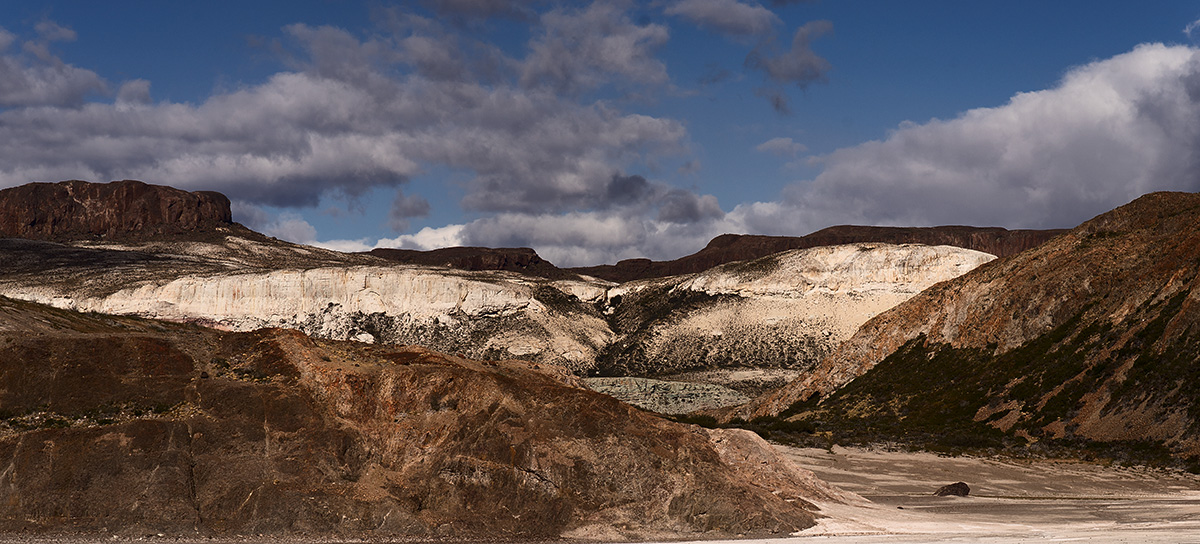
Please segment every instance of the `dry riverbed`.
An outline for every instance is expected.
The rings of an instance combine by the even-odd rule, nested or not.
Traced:
[[[1135,467],[1121,467],[1072,462],[1003,460],[835,447],[833,451],[777,446],[784,454],[823,479],[871,501],[857,506],[821,505],[828,517],[815,527],[788,538],[766,540],[700,541],[704,544],[827,544],[872,543],[902,544],[929,543],[984,543],[989,544],[1063,542],[1160,544],[1175,543],[1200,543],[1200,475]],[[184,540],[196,544],[228,543],[233,544],[269,543],[332,544],[337,539],[249,538]],[[61,544],[110,541],[102,536],[79,538],[0,538],[0,543]],[[931,494],[942,485],[963,480],[972,488],[969,497],[935,497]],[[172,538],[150,538],[146,542],[177,542]]]
[[[770,542],[822,543],[879,542],[895,543],[950,542],[1010,543],[1021,542],[1069,542],[1200,543],[1200,476],[1182,472],[1055,461],[1028,461],[989,459],[834,447],[833,451],[780,447],[784,454],[827,481],[872,501],[866,507],[823,506],[830,518],[792,538]],[[969,497],[936,497],[931,495],[941,485],[963,481],[972,488]]]

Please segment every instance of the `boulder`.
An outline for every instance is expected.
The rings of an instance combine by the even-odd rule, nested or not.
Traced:
[[[934,493],[935,496],[954,496],[965,497],[969,495],[970,487],[965,482],[957,482],[955,483],[946,485],[941,487],[936,491]]]

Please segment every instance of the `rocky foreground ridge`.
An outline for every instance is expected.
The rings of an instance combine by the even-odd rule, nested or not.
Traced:
[[[951,247],[875,244],[801,250],[690,275],[618,285],[586,277],[487,270],[498,265],[541,270],[547,265],[530,250],[497,250],[481,253],[461,247],[422,255],[430,263],[445,259],[486,270],[470,271],[425,264],[406,264],[368,254],[346,254],[276,241],[234,224],[218,224],[192,234],[121,240],[98,239],[93,235],[52,241],[0,238],[0,294],[68,309],[191,322],[240,332],[265,327],[293,328],[321,338],[429,346],[447,352],[485,360],[519,358],[542,364],[556,364],[579,374],[659,376],[699,371],[686,379],[738,386],[744,394],[756,394],[811,366],[866,319],[938,281],[953,277],[991,258],[982,253]],[[730,379],[729,368],[782,370],[771,375]],[[75,187],[81,182],[65,182],[56,186]],[[137,186],[118,181],[114,187]]]
[[[631,539],[787,534],[813,525],[819,504],[858,501],[779,457],[763,440],[745,431],[710,431],[667,421],[581,387],[564,370],[518,361],[482,362],[448,356],[420,348],[315,340],[295,331],[276,329],[239,333],[125,317],[70,312],[0,297],[0,484],[0,533],[229,536],[395,537],[505,540],[546,538]]]
[[[901,436],[948,436],[979,444],[1058,442],[1081,444],[1120,444],[1149,451],[1159,448],[1181,457],[1200,456],[1200,207],[1200,193],[1152,193],[1095,218],[1033,250],[988,263],[951,281],[940,283],[872,319],[830,355],[810,375],[755,401],[742,414],[748,417],[776,416],[825,421],[827,427],[864,433],[869,425],[878,439]]]

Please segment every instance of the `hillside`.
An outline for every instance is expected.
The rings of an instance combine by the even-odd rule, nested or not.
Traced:
[[[870,244],[864,243],[787,251],[759,259],[721,265],[696,274],[628,282],[608,290],[606,315],[617,337],[600,355],[597,374],[611,376],[664,376],[690,380],[695,375],[757,396],[766,386],[779,385],[807,371],[871,317],[911,297],[931,285],[959,275],[995,258],[988,254],[947,246]]]
[[[616,282],[624,282],[642,279],[697,273],[722,264],[756,259],[784,251],[817,247],[861,243],[945,245],[979,251],[1001,257],[1014,254],[1036,246],[1066,231],[1063,230],[1009,230],[998,227],[942,226],[936,227],[888,227],[847,225],[831,227],[800,237],[725,234],[715,238],[699,252],[671,261],[652,261],[648,259],[630,259],[611,265],[571,268],[570,271]]]
[[[106,184],[66,183],[26,185],[40,191],[109,196],[107,205],[93,195],[86,206],[55,201],[19,201],[40,218],[70,208],[83,216],[62,220],[61,225],[88,224],[90,232],[54,231],[49,241],[0,237],[0,295],[69,309],[195,323],[229,330],[248,331],[264,327],[292,328],[319,338],[389,344],[412,344],[482,360],[520,359],[565,367],[577,374],[654,376],[734,387],[751,396],[785,382],[810,367],[865,320],[935,282],[955,276],[990,258],[982,253],[947,247],[868,245],[812,248],[740,264],[728,264],[702,273],[616,285],[558,270],[528,249],[453,248],[428,252],[380,250],[374,254],[348,254],[284,242],[231,223],[183,220],[178,224],[159,224],[145,234],[101,235],[127,228],[121,211],[142,200],[126,198],[127,189],[156,196],[181,218],[228,216],[228,203],[214,215],[196,194],[131,181]],[[721,399],[741,398],[703,387]],[[0,195],[21,195],[34,189],[18,188]]]
[[[581,387],[561,369],[516,361],[482,363],[417,348],[315,340],[297,332],[277,329],[238,333],[133,318],[71,312],[0,297],[0,467],[0,532],[34,534],[222,536],[250,535],[361,538],[391,537],[508,540],[571,537],[608,540],[786,534],[813,525],[816,505],[856,499],[824,484],[791,463],[775,464],[770,481],[744,460],[779,457],[764,441],[747,432],[704,430],[663,420]]]
[[[937,285],[869,321],[806,377],[755,400],[739,413],[749,418],[777,415],[821,422],[820,429],[856,439],[1008,446],[1059,444],[1164,454],[1168,451],[1181,458],[1200,456],[1200,294],[1200,194],[1153,193],[1097,217],[1035,249],[991,262],[955,279]]]

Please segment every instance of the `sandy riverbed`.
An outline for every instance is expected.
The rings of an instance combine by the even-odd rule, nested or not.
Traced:
[[[830,517],[813,528],[789,539],[764,541],[775,543],[869,543],[978,542],[982,543],[1061,542],[1200,543],[1200,476],[1180,472],[1051,461],[1028,462],[974,458],[951,458],[928,454],[836,448],[832,451],[781,447],[785,454],[829,482],[869,499],[871,504],[864,506],[823,505],[823,510]],[[932,492],[942,485],[964,480],[972,489],[969,497],[933,497]]]

